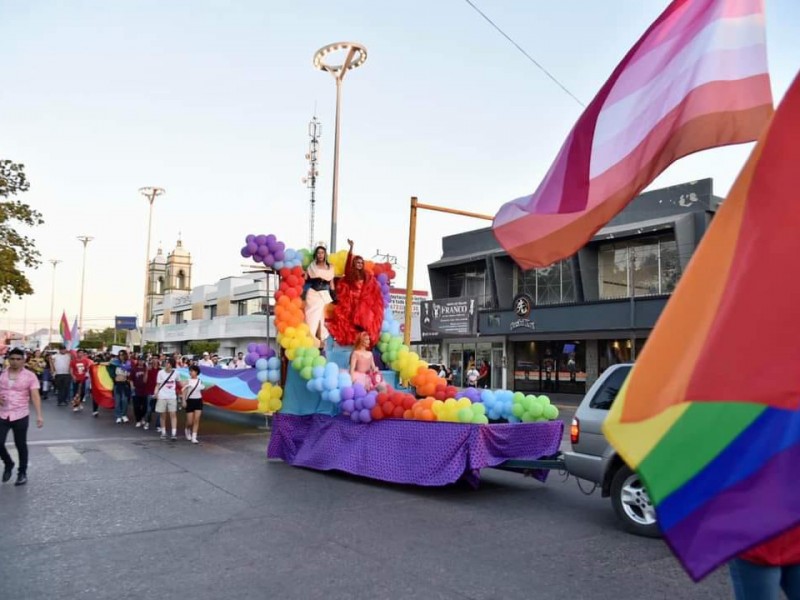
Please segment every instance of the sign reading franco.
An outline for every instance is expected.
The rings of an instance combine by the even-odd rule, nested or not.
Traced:
[[[459,336],[470,336],[477,333],[477,304],[475,298],[456,298],[454,299],[446,299],[421,302],[421,331],[423,340],[435,338]]]
[[[137,317],[133,316],[115,316],[115,329],[120,330],[137,330]]]

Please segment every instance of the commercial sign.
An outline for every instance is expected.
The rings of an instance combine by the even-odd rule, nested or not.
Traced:
[[[120,330],[137,330],[137,317],[133,316],[115,316],[115,329]]]
[[[475,298],[458,298],[427,301],[421,303],[421,332],[423,341],[443,337],[469,336],[477,334],[477,306]]]
[[[413,343],[422,341],[420,327],[420,306],[422,302],[426,300],[428,296],[428,292],[423,290],[412,290],[412,315],[410,341]],[[397,321],[401,322],[401,333],[404,333],[405,325],[404,321],[405,317],[406,293],[405,289],[392,287],[390,290],[390,301],[389,308]]]
[[[528,294],[520,293],[513,299],[513,309],[515,318],[510,324],[510,331],[515,331],[523,329],[531,330],[535,329],[535,322],[529,318],[533,308],[533,300]]]

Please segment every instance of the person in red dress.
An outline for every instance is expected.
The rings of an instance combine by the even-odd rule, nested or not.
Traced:
[[[730,562],[730,573],[736,600],[778,600],[780,588],[789,600],[800,600],[800,527],[790,530],[743,554]]]
[[[332,320],[327,327],[339,345],[355,345],[357,335],[362,331],[367,333],[372,344],[379,339],[383,317],[383,299],[379,283],[372,274],[365,270],[365,260],[360,256],[353,256],[353,240],[348,240],[349,247],[344,276],[336,285],[337,300]]]

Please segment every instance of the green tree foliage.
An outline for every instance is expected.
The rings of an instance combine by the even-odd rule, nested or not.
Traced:
[[[35,268],[40,262],[33,240],[17,231],[20,225],[34,227],[44,222],[40,213],[13,196],[29,190],[29,183],[24,172],[24,165],[7,160],[0,160],[0,301],[6,303],[13,297],[33,294],[33,288],[21,268]]]
[[[203,341],[193,341],[188,343],[189,352],[192,354],[201,354],[204,352],[215,353],[219,348],[220,344],[219,342]]]
[[[98,342],[100,346],[91,346],[94,347],[102,347],[104,346],[109,348],[116,343],[115,338],[116,332],[114,328],[109,327],[102,330],[88,330],[84,336],[84,342]]]

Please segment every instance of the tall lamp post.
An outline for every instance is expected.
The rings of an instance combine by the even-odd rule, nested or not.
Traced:
[[[84,302],[85,280],[86,258],[86,251],[88,243],[94,239],[92,236],[77,236],[77,238],[83,245],[82,271],[81,282],[80,307],[79,312],[79,340],[84,331],[83,324],[83,314]]]
[[[364,45],[354,42],[339,42],[325,46],[316,52],[313,59],[313,63],[316,68],[329,73],[334,77],[336,85],[336,100],[333,179],[331,225],[331,236],[329,252],[334,253],[336,249],[338,196],[338,169],[340,126],[341,92],[342,82],[347,71],[360,67],[367,60],[367,51]],[[341,50],[346,51],[345,60],[339,65],[331,65],[324,62],[324,58],[329,54]]]
[[[151,234],[152,224],[153,204],[156,198],[166,192],[163,188],[148,186],[139,189],[139,193],[143,195],[148,200],[149,206],[147,241],[145,259],[145,283],[143,297],[142,328],[141,331],[141,350],[144,351],[145,341],[145,328],[148,317],[147,313],[149,274],[149,259],[151,244]]]
[[[49,259],[49,261],[53,267],[52,281],[51,288],[51,299],[50,316],[48,334],[48,345],[52,343],[53,316],[54,310],[55,286],[55,279],[56,265],[63,261],[56,259]]]

